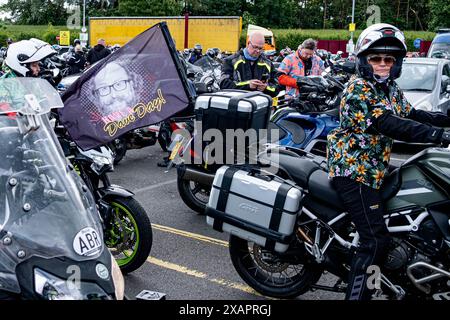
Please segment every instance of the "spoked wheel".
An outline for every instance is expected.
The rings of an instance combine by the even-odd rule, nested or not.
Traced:
[[[177,180],[177,184],[179,193],[184,203],[190,208],[200,214],[203,215],[210,196],[211,186],[203,185],[197,182],[189,180],[184,180],[178,176]]]
[[[309,264],[301,264],[300,259],[296,261],[289,261],[284,260],[277,255],[252,242],[247,241],[231,235],[229,242],[229,249],[232,262],[236,270],[243,280],[251,287],[263,295],[278,298],[292,298],[302,294],[309,290],[311,285],[317,282],[322,275],[322,271],[316,266]]]
[[[128,273],[137,269],[144,263],[150,254],[152,243],[152,231],[150,221],[145,211],[135,199],[131,198],[117,197],[108,202],[112,209],[112,215],[111,222],[105,233],[105,242],[107,246],[116,260],[120,268],[123,273]]]

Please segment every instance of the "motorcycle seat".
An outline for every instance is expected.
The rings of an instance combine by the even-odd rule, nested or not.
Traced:
[[[321,170],[320,166],[314,162],[307,158],[295,157],[288,155],[283,154],[279,154],[279,164],[281,168],[285,170],[300,187],[304,188],[308,188],[308,181],[312,173],[317,170]]]
[[[327,172],[323,170],[315,170],[311,175],[309,179],[308,186],[309,191],[314,197],[327,203],[338,209],[344,210],[344,207],[340,198],[337,192],[332,185]]]
[[[332,185],[330,179],[328,179],[328,172],[318,164],[310,159],[283,154],[279,154],[279,166],[289,174],[296,184],[305,189],[309,190],[309,193],[319,200],[321,200],[335,208],[344,210],[344,207],[338,194]],[[400,168],[396,168],[386,175],[381,191],[381,197],[384,203],[385,202],[395,196],[400,188],[402,183],[401,179]]]
[[[336,208],[344,210],[344,207],[340,198],[337,192],[332,185],[327,172],[323,170],[316,170],[310,175],[308,183],[308,189],[311,194],[318,199],[323,201],[331,205]],[[387,175],[383,183],[381,191],[381,196],[383,203],[390,199],[396,195],[401,186],[401,177],[400,170],[397,168]]]
[[[316,111],[306,112],[306,114],[313,115],[328,115],[337,118],[339,118],[339,109],[337,108],[333,108],[335,109],[332,109],[324,111]]]

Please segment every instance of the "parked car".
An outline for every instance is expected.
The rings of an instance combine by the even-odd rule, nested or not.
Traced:
[[[427,111],[438,111],[446,113],[450,115],[450,60],[445,59],[427,58],[408,58],[404,60],[401,76],[396,80],[399,86],[404,92],[407,99],[416,109],[421,109]]]
[[[447,29],[439,29],[437,34],[433,40],[431,45],[428,51],[428,53],[427,57],[434,58],[441,58],[450,59],[450,28],[445,28]]]

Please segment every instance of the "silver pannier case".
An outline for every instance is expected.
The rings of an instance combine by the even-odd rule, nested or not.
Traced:
[[[228,232],[240,238],[244,239],[278,252],[285,252],[293,238],[296,218],[300,208],[300,204],[303,194],[301,190],[288,183],[268,175],[263,175],[257,171],[250,170],[246,171],[245,167],[235,167],[223,166],[216,172],[208,204],[205,211],[207,218],[207,223],[212,226],[215,230]]]

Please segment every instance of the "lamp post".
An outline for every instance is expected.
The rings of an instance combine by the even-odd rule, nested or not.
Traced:
[[[86,0],[83,0],[83,26],[81,30],[80,39],[82,47],[87,45],[88,38],[87,33],[86,35],[87,30],[85,22],[86,13],[85,15],[86,7]]]
[[[355,8],[355,1],[357,0],[353,0],[352,3],[352,24],[354,24],[354,20]],[[353,43],[353,37],[354,33],[352,30],[351,35],[351,39]]]
[[[85,21],[85,14],[86,4],[86,0],[83,0],[83,24],[82,31],[83,33],[86,32]]]
[[[349,53],[352,53],[354,50],[354,45],[353,41],[354,31],[353,32],[354,25],[354,21],[355,5],[355,1],[357,0],[352,0],[352,12],[351,27],[352,29],[351,33],[351,37],[347,45],[346,51]]]

